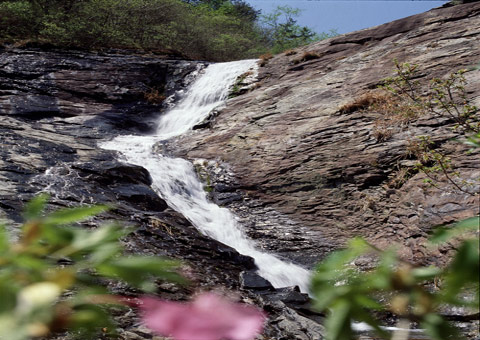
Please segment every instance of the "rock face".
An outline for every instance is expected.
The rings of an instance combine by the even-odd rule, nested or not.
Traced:
[[[115,153],[99,149],[98,143],[119,134],[147,132],[154,128],[153,120],[182,95],[184,89],[194,78],[196,71],[204,67],[206,63],[163,59],[159,57],[75,52],[13,49],[0,51],[0,221],[14,231],[21,221],[21,212],[26,202],[41,191],[51,194],[50,208],[104,203],[114,205],[115,209],[83,225],[92,229],[107,220],[115,220],[125,225],[135,226],[135,230],[124,242],[128,252],[167,257],[183,260],[182,272],[191,282],[191,286],[183,287],[161,283],[157,293],[167,299],[186,299],[199,289],[227,291],[235,296],[264,305],[269,304],[240,282],[240,272],[253,272],[256,267],[252,258],[239,254],[236,250],[199,233],[189,221],[171,209],[152,189],[150,175],[144,168],[119,162]],[[138,326],[139,321],[131,312],[116,316],[119,326],[119,339],[152,339],[150,330]],[[289,307],[279,307],[271,311],[272,318],[281,318],[283,312],[288,310],[288,320],[283,321],[283,325],[291,330],[299,329],[306,321]],[[290,338],[293,334],[270,323],[265,332],[265,336],[280,338],[279,334]],[[291,300],[291,296],[275,295],[275,291],[269,291],[278,305],[283,300]],[[114,293],[125,294],[126,287],[121,285],[109,287]],[[62,334],[59,339],[69,339]]]
[[[159,60],[159,58],[137,56],[88,54],[80,52],[72,52],[29,50],[6,50],[0,52],[0,142],[1,182],[0,197],[4,210],[12,217],[17,216],[23,201],[45,187],[59,186],[69,200],[90,203],[103,201],[98,197],[90,196],[88,187],[81,193],[73,177],[84,178],[93,182],[97,181],[112,189],[112,197],[149,197],[153,193],[149,187],[149,176],[144,169],[127,168],[115,162],[113,154],[99,150],[96,142],[115,135],[149,130],[154,127],[150,120],[154,119],[168,103],[154,103],[148,95],[156,94],[174,101],[189,80],[187,76],[203,64],[194,62]]]
[[[186,260],[189,264],[192,278],[199,285],[214,286],[218,284],[239,288],[239,275],[242,270],[254,269],[253,259],[239,254],[233,249],[200,234],[184,217],[169,209],[166,203],[152,189],[150,175],[144,168],[119,162],[114,153],[99,149],[96,143],[116,135],[147,130],[153,127],[149,120],[157,117],[168,104],[151,103],[144,95],[153,88],[160,89],[171,102],[181,95],[184,88],[203,63],[171,60],[152,57],[107,54],[103,55],[72,52],[27,50],[11,50],[0,53],[0,180],[0,218],[9,220],[11,226],[20,222],[23,205],[36,194],[43,191],[51,194],[51,208],[89,204],[110,203],[116,207],[113,211],[93,222],[92,227],[107,219],[114,219],[126,225],[136,225],[136,232],[126,241],[129,251],[151,254],[163,255]]]
[[[419,65],[420,74],[416,80],[427,83],[434,77],[446,77],[452,72],[466,67],[468,101],[480,106],[480,71],[474,67],[480,62],[480,2],[437,9],[376,27],[340,36],[276,56],[261,67],[256,89],[229,101],[226,108],[219,113],[213,126],[184,137],[178,143],[180,154],[190,158],[214,159],[227,167],[234,177],[233,193],[243,193],[245,200],[241,205],[236,201],[229,205],[243,216],[246,203],[250,219],[245,217],[251,237],[262,239],[276,239],[276,245],[265,241],[265,247],[310,266],[333,246],[339,246],[349,237],[360,235],[382,247],[399,242],[406,258],[419,262],[430,260],[422,243],[433,226],[478,214],[478,197],[468,195],[443,182],[438,189],[423,185],[424,175],[413,170],[414,161],[407,150],[415,136],[428,135],[449,154],[461,177],[476,183],[471,190],[479,192],[480,162],[473,156],[466,156],[462,144],[451,141],[453,122],[426,115],[406,126],[395,125],[387,126],[390,136],[384,140],[376,134],[376,126],[385,114],[374,110],[350,109],[345,112],[342,108],[374,90],[386,77],[395,76],[393,59]]]

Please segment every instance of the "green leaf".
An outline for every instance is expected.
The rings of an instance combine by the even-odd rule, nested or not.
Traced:
[[[331,307],[331,311],[327,318],[325,322],[326,332],[327,330],[326,340],[349,340],[353,339],[353,332],[351,328],[352,319],[351,316],[351,305],[349,301],[341,299],[336,301]]]
[[[1,224],[0,225],[0,254],[5,252],[9,250],[10,246],[10,244],[8,234],[5,225]],[[0,262],[1,264],[1,260],[0,258]]]
[[[179,262],[175,261],[152,257],[131,256],[133,257],[115,259],[109,263],[102,264],[97,267],[98,273],[108,277],[119,278],[137,287],[141,287],[145,284],[149,282],[154,278],[158,278],[174,282],[182,283],[186,281],[175,271],[179,267]]]
[[[54,253],[52,256],[59,257],[81,256],[86,252],[93,252],[92,255],[97,252],[96,261],[100,260],[100,254],[99,252],[108,250],[104,246],[109,245],[110,255],[115,254],[114,247],[119,250],[118,241],[121,237],[125,236],[126,232],[116,225],[111,225],[109,226],[103,226],[93,230],[77,229],[69,229],[71,239],[68,245]],[[103,256],[107,256],[105,252],[104,252]]]
[[[26,220],[29,220],[36,219],[40,218],[43,211],[50,197],[48,194],[44,193],[35,197],[26,204],[24,211],[24,216]]]
[[[478,240],[467,240],[462,243],[450,265],[447,269],[447,274],[445,278],[445,287],[442,294],[447,301],[451,300],[455,300],[456,297],[463,289],[473,285],[478,289],[479,285],[480,269],[480,261]]]
[[[48,267],[53,265],[49,259],[39,258],[35,256],[32,256],[28,254],[20,254],[11,258],[12,264],[19,270],[21,269],[27,271],[31,274],[39,275],[43,274],[44,271],[48,269]]]
[[[117,243],[110,243],[106,244],[100,245],[95,249],[93,249],[89,257],[90,259],[90,263],[94,265],[97,265],[115,257],[116,256],[121,253],[122,247]]]
[[[459,334],[459,332],[440,316],[436,314],[427,314],[420,324],[422,328],[424,328],[426,333],[430,336],[432,340],[460,340],[465,338]]]
[[[480,133],[478,133],[467,137],[467,139],[464,143],[473,147],[470,151],[471,152],[473,152],[476,148],[480,148]]]
[[[314,307],[317,311],[323,311],[335,300],[340,296],[346,295],[350,291],[349,287],[340,287],[332,285],[326,285],[318,286],[318,285],[312,288],[312,293],[315,298],[313,299]]]
[[[72,208],[65,209],[59,210],[51,214],[45,218],[44,223],[54,225],[63,225],[82,221],[106,211],[109,210],[109,207],[104,205],[94,205],[96,206],[91,206]]]
[[[428,267],[424,267],[416,268],[412,269],[411,273],[413,277],[417,280],[429,280],[439,276],[443,271],[439,268],[434,266],[430,266]]]
[[[27,328],[23,325],[19,325],[19,320],[15,316],[10,313],[0,313],[0,332],[2,339],[15,340],[27,340],[31,338],[27,333]]]
[[[380,259],[379,263],[377,267],[373,272],[369,274],[365,274],[368,285],[372,288],[380,290],[387,290],[391,288],[392,283],[391,279],[394,271],[397,264],[398,260],[396,253],[393,249],[384,251],[380,255]]]
[[[364,240],[360,238],[355,238],[349,241],[349,246],[347,249],[331,253],[320,265],[318,265],[315,271],[314,282],[333,281],[337,281],[346,276],[347,271],[345,266],[350,263],[359,256],[365,253],[371,249],[370,245]]]
[[[79,339],[97,339],[104,328],[110,333],[115,332],[115,327],[112,322],[107,311],[107,308],[92,304],[85,304],[76,306],[70,321],[70,328],[78,333]]]
[[[377,301],[368,296],[361,294],[357,294],[352,298],[356,301],[354,301],[358,306],[363,307],[369,309],[382,310],[383,306]],[[363,313],[367,313],[364,311],[363,309]]]
[[[11,313],[14,309],[16,305],[17,296],[16,296],[19,289],[18,285],[14,282],[12,282],[11,278],[0,277],[0,315],[4,313]]]
[[[374,319],[369,313],[362,309],[356,309],[354,313],[354,318],[358,321],[364,322],[373,328],[377,334],[385,339],[389,339],[390,338],[390,334],[386,331],[380,327],[380,325],[377,320]]]
[[[476,216],[468,218],[456,223],[450,228],[441,227],[436,230],[430,239],[431,244],[438,244],[446,242],[455,237],[461,236],[463,234],[470,231],[475,231],[479,229],[480,223],[480,217]]]

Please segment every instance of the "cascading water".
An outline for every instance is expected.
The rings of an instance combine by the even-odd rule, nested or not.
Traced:
[[[281,287],[298,285],[302,291],[307,292],[310,273],[305,269],[291,263],[285,262],[270,254],[264,253],[256,249],[254,243],[245,236],[235,217],[228,209],[220,207],[208,201],[201,182],[198,178],[191,163],[181,158],[170,158],[154,153],[153,148],[155,143],[183,134],[207,117],[211,110],[223,104],[228,94],[229,88],[238,76],[255,66],[255,59],[234,62],[213,64],[207,67],[204,74],[198,77],[192,85],[181,102],[177,106],[166,113],[160,119],[155,134],[147,136],[120,136],[101,145],[102,148],[119,151],[123,156],[124,161],[142,166],[149,171],[153,182],[152,187],[172,208],[181,213],[197,228],[203,233],[219,241],[236,249],[239,253],[253,257],[258,268],[258,274],[270,281],[274,287]]]

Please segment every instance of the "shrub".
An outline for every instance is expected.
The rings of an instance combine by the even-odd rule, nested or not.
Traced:
[[[306,26],[301,26],[297,24],[296,17],[300,14],[300,10],[289,6],[278,6],[274,11],[261,17],[262,24],[264,28],[265,39],[271,52],[275,54],[280,53],[288,49],[292,49],[297,47],[306,45],[316,41],[325,39],[337,35],[335,30],[318,34]]]
[[[368,109],[373,107],[377,105],[384,105],[392,100],[391,96],[389,96],[384,93],[377,91],[370,91],[366,93],[355,99],[351,102],[346,104],[339,108],[339,112],[343,114],[347,114],[352,113],[356,111]]]
[[[478,237],[479,217],[474,217],[457,223],[453,228],[439,228],[429,240],[432,247],[461,236],[468,237],[459,244],[456,254],[447,268],[427,267],[419,267],[398,258],[395,249],[381,250],[361,239],[352,239],[345,250],[333,252],[316,268],[312,283],[312,292],[315,297],[314,306],[318,311],[327,311],[326,328],[326,340],[350,340],[354,338],[352,327],[353,322],[360,321],[369,325],[376,334],[385,339],[390,339],[390,334],[380,326],[374,315],[380,313],[390,312],[398,317],[397,326],[408,330],[413,323],[418,323],[433,340],[461,339],[459,332],[448,322],[438,314],[438,308],[447,305],[463,307],[474,313],[478,313],[479,302],[479,258]],[[379,262],[374,270],[367,272],[360,272],[351,266],[357,258],[366,254],[375,255]],[[406,330],[399,330],[391,339],[405,339],[408,337],[400,334]]]
[[[399,117],[407,124],[420,116],[430,115],[455,122],[453,130],[465,138],[471,140],[475,134],[480,133],[480,111],[476,106],[471,104],[467,97],[465,73],[466,69],[451,73],[444,79],[435,78],[430,83],[426,94],[422,94],[420,81],[416,80],[419,66],[406,63],[401,64],[394,60],[396,71],[396,76],[385,79],[382,88],[395,97],[396,101],[401,104],[393,112],[392,117]],[[416,169],[425,174],[427,178],[425,182],[436,187],[440,180],[441,176],[457,190],[472,195],[477,195],[473,188],[478,180],[471,182],[461,179],[450,158],[437,146],[431,140],[431,136],[417,136],[417,140],[409,145],[409,152],[417,158]]]
[[[267,53],[259,56],[259,66],[263,67],[267,64],[269,60],[273,58],[273,55],[271,53]]]
[[[34,37],[34,33],[38,26],[39,25],[38,18],[35,14],[34,6],[28,1],[8,1],[0,3],[0,39],[9,40],[17,40],[17,38],[24,40]]]

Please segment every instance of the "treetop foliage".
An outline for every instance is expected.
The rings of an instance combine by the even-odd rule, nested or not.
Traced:
[[[0,0],[0,43],[18,43],[33,42],[52,45],[58,47],[92,49],[115,48],[140,49],[162,52],[175,51],[191,59],[221,61],[256,57],[268,51],[278,52],[312,42],[320,37],[308,28],[299,26],[294,19],[299,11],[288,7],[280,7],[271,15],[263,16],[256,10],[243,0],[67,0]]]

